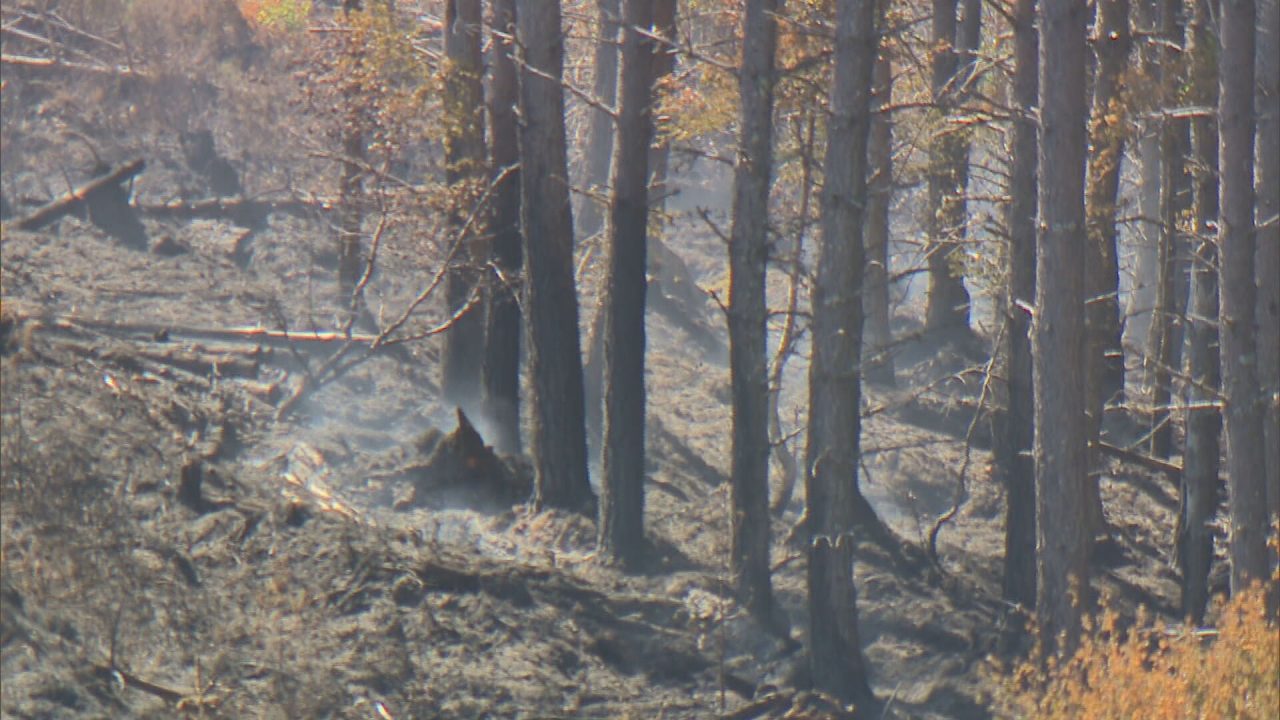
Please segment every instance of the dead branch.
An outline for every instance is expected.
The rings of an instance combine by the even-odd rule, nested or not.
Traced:
[[[123,66],[110,66],[5,53],[0,53],[0,64],[6,64],[42,70],[59,71],[67,70],[120,77],[143,78],[151,78],[151,74]]]
[[[145,168],[145,160],[140,158],[119,167],[112,172],[89,181],[71,190],[16,222],[15,227],[24,230],[35,230],[79,209],[90,197],[106,188],[118,185],[134,177]]]

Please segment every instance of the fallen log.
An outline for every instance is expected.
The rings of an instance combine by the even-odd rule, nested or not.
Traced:
[[[140,173],[145,167],[145,160],[140,158],[123,165],[113,171],[89,181],[71,190],[16,222],[15,227],[24,230],[35,230],[47,225],[68,214],[78,211],[92,196],[109,188],[116,187]]]
[[[264,200],[211,198],[197,201],[176,201],[159,204],[143,204],[138,207],[140,212],[155,217],[186,219],[198,218],[205,219],[226,219],[246,227],[256,227],[262,224],[269,215],[279,212],[302,218],[307,218],[332,211],[334,204],[325,200],[309,201],[297,199],[271,201]]]

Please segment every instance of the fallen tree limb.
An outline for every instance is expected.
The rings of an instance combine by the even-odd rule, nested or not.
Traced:
[[[71,190],[16,222],[15,227],[25,230],[35,230],[75,211],[93,195],[107,188],[116,186],[132,178],[145,168],[145,160],[140,158],[119,167],[110,173],[93,179]]]
[[[0,63],[43,70],[69,70],[121,77],[131,77],[150,78],[149,74],[124,66],[111,66],[86,63],[4,53],[0,53]]]
[[[333,210],[334,204],[323,200],[312,201],[295,199],[273,201],[269,200],[235,199],[213,198],[199,201],[176,201],[158,204],[139,204],[138,211],[156,217],[187,219],[195,218],[212,219],[229,219],[239,224],[256,225],[273,213],[280,212],[299,217],[310,217],[318,213],[325,213]]]
[[[1173,482],[1178,483],[1182,473],[1182,467],[1148,455],[1136,452],[1104,442],[1099,442],[1099,449],[1106,454],[1126,462],[1130,462],[1167,475]]]

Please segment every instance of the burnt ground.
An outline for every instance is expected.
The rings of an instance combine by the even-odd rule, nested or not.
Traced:
[[[74,215],[32,233],[6,225],[3,238],[2,452],[0,694],[5,717],[583,717],[836,717],[840,709],[805,690],[803,554],[785,541],[801,510],[802,489],[773,527],[776,590],[791,620],[793,642],[774,640],[740,611],[727,589],[729,405],[727,365],[690,327],[708,327],[723,342],[723,326],[710,300],[691,324],[655,310],[649,320],[649,478],[645,518],[656,558],[646,573],[626,576],[594,556],[594,520],[447,492],[406,510],[394,508],[423,432],[453,430],[453,408],[441,406],[436,385],[439,336],[414,340],[366,357],[361,345],[345,373],[320,385],[309,381],[343,345],[307,333],[338,330],[344,317],[327,248],[332,230],[323,208],[257,217],[181,217],[155,209],[184,187],[193,203],[211,192],[184,162],[177,134],[152,124],[124,131],[108,117],[76,126],[113,164],[141,156],[150,163],[131,188],[146,241],[129,243]],[[1006,612],[999,599],[1004,493],[990,481],[982,428],[964,440],[980,393],[982,357],[928,337],[899,347],[897,391],[868,390],[863,489],[908,550],[863,542],[857,564],[860,622],[875,691],[887,703],[886,718],[987,718]],[[1100,584],[1122,608],[1142,604],[1173,615],[1177,584],[1167,565],[1177,498],[1170,483],[1144,469],[1112,465],[1102,483],[1114,539],[1100,553]],[[63,143],[33,102],[24,110],[6,110],[5,195],[18,216],[89,175],[87,154]],[[359,333],[377,332],[399,316],[436,270],[439,245],[421,239],[420,226],[386,236]],[[713,286],[724,271],[721,247],[699,222],[674,223],[666,240],[698,282]],[[961,467],[967,467],[965,503],[940,536],[941,571],[913,559],[935,516],[952,504]],[[802,419],[804,358],[795,358],[786,377],[783,420]],[[434,298],[406,323],[404,334],[421,333],[443,317]],[[235,143],[233,106],[207,117],[222,143]],[[583,279],[584,327],[594,304],[590,262]],[[5,104],[29,79],[6,72]],[[292,202],[303,196],[270,196],[264,169],[258,197]],[[909,304],[899,309],[900,331],[911,332]],[[290,331],[289,338],[264,338],[254,330]]]

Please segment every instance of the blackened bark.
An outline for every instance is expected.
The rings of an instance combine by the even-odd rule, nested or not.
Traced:
[[[1194,231],[1189,301],[1186,323],[1187,344],[1184,373],[1188,380],[1183,469],[1180,485],[1180,512],[1177,537],[1178,558],[1182,577],[1181,596],[1182,614],[1198,624],[1202,623],[1209,596],[1209,574],[1214,552],[1214,537],[1210,525],[1218,505],[1221,414],[1213,405],[1219,384],[1217,254],[1213,229],[1218,220],[1218,140],[1213,117],[1192,118],[1193,217]],[[1191,77],[1190,101],[1199,106],[1213,107],[1217,103],[1216,40],[1210,32],[1210,0],[1197,0],[1188,33]]]
[[[1261,0],[1258,7],[1257,66],[1256,187],[1257,259],[1259,346],[1259,380],[1263,395],[1268,401],[1264,411],[1264,429],[1268,506],[1273,522],[1280,519],[1280,0]]]
[[[928,230],[927,262],[929,278],[925,327],[930,330],[965,329],[969,327],[970,301],[957,251],[964,237],[967,221],[965,193],[968,176],[968,137],[964,130],[941,126],[931,141],[929,151],[928,196],[926,226]],[[933,0],[931,83],[935,113],[939,119],[947,117],[963,95],[971,63],[966,61],[976,47],[979,15],[970,8],[980,8],[980,3],[965,0],[966,22],[963,27],[957,21],[957,0]]]
[[[881,110],[892,100],[892,62],[886,48],[882,47],[873,74],[872,116],[868,152],[870,176],[868,183],[868,203],[865,222],[866,267],[863,306],[866,318],[868,346],[865,351],[868,360],[865,376],[868,381],[887,386],[895,385],[894,362],[889,350],[892,342],[889,295],[889,260],[890,208],[893,190],[893,168],[892,155],[893,129],[890,114]]]
[[[445,46],[447,62],[444,104],[446,120],[445,149],[446,181],[452,191],[449,225],[453,233],[462,233],[475,203],[479,200],[486,173],[481,47],[482,23],[480,0],[445,0]],[[488,257],[484,232],[469,231],[446,273],[445,290],[447,310],[452,315],[460,313],[445,336],[442,357],[442,393],[447,403],[471,409],[480,401],[485,332],[483,305],[475,297],[480,267]]]
[[[1255,121],[1254,103],[1256,8],[1253,0],[1222,0],[1219,88],[1219,184],[1221,219],[1218,245],[1221,259],[1220,308],[1220,343],[1231,523],[1230,545],[1232,593],[1241,592],[1251,580],[1265,581],[1269,579],[1266,545],[1267,527],[1263,433],[1263,404],[1258,383],[1257,362],[1256,282],[1252,266],[1256,259],[1253,174]]]
[[[822,235],[813,294],[812,357],[809,376],[810,406],[806,460],[806,520],[811,539],[808,556],[809,646],[810,671],[816,688],[860,704],[874,701],[867,679],[867,671],[858,632],[851,532],[865,519],[859,517],[859,508],[865,506],[858,485],[860,430],[863,246],[863,225],[867,196],[867,147],[870,128],[871,89],[877,42],[874,0],[838,0],[837,7],[835,55],[822,202]]]
[[[768,246],[768,205],[772,165],[772,115],[774,95],[778,0],[747,0],[743,22],[743,49],[739,81],[741,108],[739,150],[735,168],[733,213],[729,253],[731,278],[728,316],[733,414],[731,568],[735,590],[744,606],[765,625],[779,631],[785,623],[773,598],[769,563],[770,525],[768,510],[768,414],[766,362],[766,320],[765,287]]]
[[[1152,418],[1151,454],[1160,458],[1168,458],[1172,448],[1172,416],[1169,409],[1172,392],[1172,369],[1180,366],[1187,281],[1186,242],[1178,226],[1178,217],[1188,207],[1190,186],[1185,166],[1188,144],[1188,124],[1185,118],[1164,117],[1160,129],[1160,164],[1158,272],[1155,303],[1149,335],[1147,352],[1149,383],[1151,388]],[[1160,92],[1163,108],[1173,108],[1179,104],[1178,89],[1184,78],[1178,71],[1184,31],[1181,0],[1160,0],[1160,33],[1165,43],[1161,45]]]
[[[490,224],[493,235],[491,254],[493,262],[486,299],[488,306],[482,379],[484,411],[495,427],[493,441],[496,449],[513,455],[520,452],[519,357],[522,320],[518,300],[521,267],[523,262],[520,229],[520,179],[516,114],[518,90],[512,42],[495,38],[490,62],[492,69],[489,104],[491,131],[492,214]],[[515,33],[515,0],[492,0],[490,23],[495,30],[508,35]]]
[[[525,294],[528,317],[529,356],[533,394],[532,452],[535,466],[535,505],[540,508],[550,506],[592,513],[595,497],[588,481],[578,312],[573,263],[573,228],[569,197],[563,94],[560,83],[563,70],[563,40],[559,3],[546,3],[536,12],[517,13],[516,24],[522,58],[520,77],[520,147],[522,200],[521,211],[525,245]]]
[[[1013,8],[1014,55],[1013,102],[1019,113],[1013,124],[1008,151],[1010,155],[1009,202],[1005,209],[1005,222],[1009,235],[1007,304],[1005,310],[1005,347],[1008,390],[1008,408],[997,420],[999,427],[995,461],[1007,493],[1003,587],[1004,600],[1029,610],[1035,607],[1036,590],[1035,467],[1032,454],[1035,417],[1030,338],[1030,318],[1027,310],[1035,300],[1037,175],[1037,134],[1034,112],[1038,104],[1038,39],[1035,23],[1035,0],[1017,0]]]
[[[1072,652],[1079,637],[1081,608],[1088,605],[1088,529],[1084,495],[1088,471],[1084,416],[1084,258],[1087,240],[1084,208],[1086,133],[1085,67],[1087,8],[1085,0],[1041,0],[1039,8],[1040,36],[1039,75],[1041,129],[1035,320],[1032,327],[1033,362],[1038,559],[1037,618],[1041,644],[1048,651],[1058,648],[1059,634],[1064,633],[1066,652]]]
[[[585,155],[585,173],[584,184],[590,194],[582,201],[578,236],[584,239],[592,237],[603,230],[607,211],[606,186],[609,180],[615,132],[614,119],[597,108],[590,108],[589,113],[588,137]],[[595,44],[593,96],[607,106],[614,106],[617,93],[619,56],[618,33],[620,26],[620,0],[597,0],[599,36]]]
[[[642,556],[645,460],[645,311],[648,202],[648,161],[653,129],[651,109],[654,42],[636,30],[647,30],[652,22],[652,0],[624,0],[618,131],[614,163],[605,304],[604,400],[605,404],[602,491],[599,537],[601,549],[628,567],[636,568]]]

